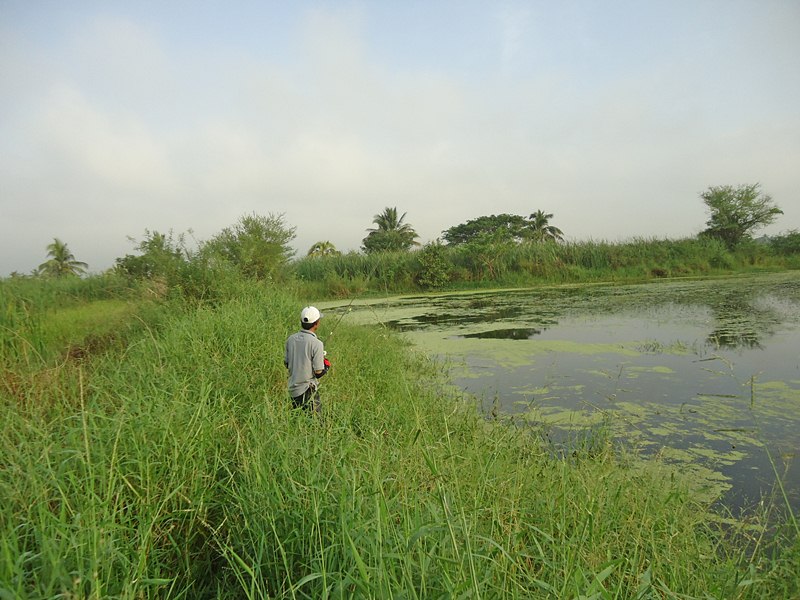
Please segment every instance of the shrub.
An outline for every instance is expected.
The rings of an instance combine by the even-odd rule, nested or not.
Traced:
[[[447,249],[438,241],[426,244],[423,248],[417,255],[419,262],[418,270],[416,274],[416,281],[419,286],[425,289],[435,289],[443,287],[450,280],[450,264],[447,257]]]
[[[769,245],[773,252],[780,255],[788,256],[800,254],[800,232],[796,230],[792,230],[784,234],[771,238],[769,241]]]

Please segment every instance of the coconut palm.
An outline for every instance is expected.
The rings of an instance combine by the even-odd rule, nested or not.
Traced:
[[[558,228],[549,224],[550,219],[554,216],[550,213],[545,213],[541,210],[537,210],[535,213],[531,214],[529,218],[531,235],[531,239],[538,242],[549,241],[563,241],[563,232]]]
[[[55,237],[53,242],[47,246],[48,258],[50,259],[38,266],[37,272],[42,275],[59,277],[67,275],[78,275],[86,272],[88,267],[87,263],[76,260],[74,256],[69,250],[66,244]]]
[[[329,241],[319,241],[312,245],[307,254],[308,257],[314,257],[337,256],[341,254],[341,252],[335,248],[335,245]]]
[[[419,245],[416,239],[418,235],[411,225],[403,222],[407,213],[398,218],[397,208],[388,207],[381,213],[374,216],[373,223],[378,227],[366,229],[369,233],[362,241],[365,252],[409,250],[412,246]]]

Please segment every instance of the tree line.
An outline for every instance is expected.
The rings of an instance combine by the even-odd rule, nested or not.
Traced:
[[[211,239],[190,250],[183,235],[146,231],[143,239],[135,245],[136,252],[116,259],[113,271],[136,279],[150,279],[186,270],[189,264],[195,269],[233,270],[247,277],[265,280],[276,279],[295,254],[290,244],[295,238],[296,228],[286,223],[283,215],[270,214],[266,216],[252,214],[241,217],[233,226],[225,228]],[[507,213],[480,216],[444,230],[440,239],[425,245],[418,259],[424,263],[441,259],[441,247],[478,249],[505,244],[556,244],[564,242],[564,232],[551,223],[554,214],[538,210],[526,217]],[[712,186],[699,195],[710,214],[705,228],[697,237],[720,240],[730,251],[752,239],[757,230],[774,222],[783,212],[757,184]],[[375,216],[360,249],[366,255],[392,252],[408,252],[421,246],[417,232],[396,207],[387,207]],[[89,265],[76,259],[64,242],[57,238],[47,248],[47,259],[33,274],[51,277],[73,276],[85,273]],[[312,258],[337,256],[341,254],[330,241],[321,241],[312,245],[305,256]],[[781,239],[785,251],[800,251],[799,233],[792,232]]]

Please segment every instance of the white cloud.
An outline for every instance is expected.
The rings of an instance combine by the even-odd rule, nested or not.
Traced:
[[[139,196],[145,197],[167,193],[175,186],[170,174],[168,153],[158,133],[153,132],[136,116],[105,113],[92,106],[80,92],[70,88],[57,87],[45,103],[43,112],[36,120],[36,128],[31,131],[32,138],[50,164],[57,167],[57,176],[63,177],[63,183],[101,187],[110,195]]]

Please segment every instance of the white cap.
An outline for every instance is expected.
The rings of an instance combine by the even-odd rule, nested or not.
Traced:
[[[303,309],[300,317],[301,323],[308,324],[312,324],[319,320],[323,316],[317,308],[312,306],[308,306]]]

